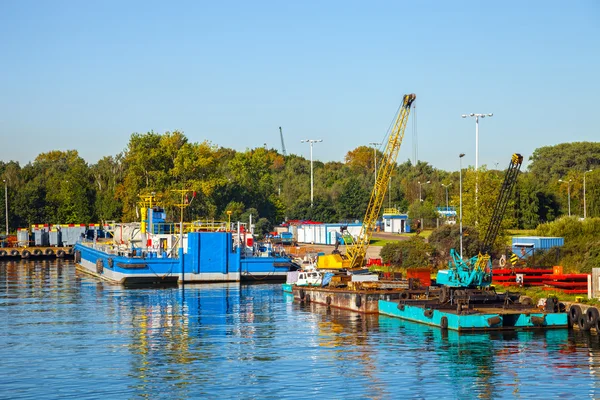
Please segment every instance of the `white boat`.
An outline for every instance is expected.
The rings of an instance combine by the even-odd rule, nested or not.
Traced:
[[[321,286],[323,278],[323,275],[318,271],[314,269],[309,270],[300,270],[298,273],[298,277],[295,283],[296,286]]]

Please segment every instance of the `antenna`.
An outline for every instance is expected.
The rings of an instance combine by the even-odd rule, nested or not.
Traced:
[[[281,141],[282,149],[282,153],[284,156],[288,156],[287,155],[285,147],[284,140],[282,132],[282,128],[280,126],[279,128]]]

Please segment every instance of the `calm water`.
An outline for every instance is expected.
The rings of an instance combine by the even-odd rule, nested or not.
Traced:
[[[600,342],[598,336],[563,330],[533,333],[459,335],[387,317],[368,316],[311,305],[307,307],[293,303],[281,292],[281,285],[244,285],[232,284],[188,285],[184,288],[127,289],[102,283],[78,273],[71,262],[0,262],[0,398],[169,398],[376,398],[591,398],[600,397]]]

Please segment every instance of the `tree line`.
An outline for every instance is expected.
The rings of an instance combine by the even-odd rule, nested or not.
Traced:
[[[106,221],[139,221],[140,195],[154,192],[172,220],[178,221],[180,197],[174,190],[189,189],[185,220],[227,220],[231,210],[231,221],[247,221],[250,214],[263,233],[287,219],[309,219],[324,222],[362,221],[375,180],[373,147],[361,146],[348,152],[343,162],[314,162],[314,205],[310,201],[310,161],[297,155],[283,156],[278,150],[261,147],[239,151],[217,146],[207,141],[192,143],[181,131],[132,134],[125,150],[117,155],[106,156],[90,165],[75,150],[42,152],[34,161],[22,166],[16,161],[0,162],[0,174],[6,185],[10,231],[36,224],[96,223]],[[521,173],[504,221],[504,227],[530,229],[569,213],[583,217],[583,180],[585,172],[587,216],[600,216],[600,142],[577,142],[537,148],[530,157],[529,168]],[[440,171],[422,160],[415,164],[408,161],[396,165],[383,207],[395,207],[413,219],[435,219],[437,206],[459,206],[459,171]],[[472,167],[464,168],[462,174],[464,223],[469,226],[477,222],[481,232],[489,219],[505,171],[483,167],[476,172]],[[479,183],[476,203],[475,182]],[[506,154],[506,166],[512,155]],[[374,153],[380,158],[382,154],[378,150]]]

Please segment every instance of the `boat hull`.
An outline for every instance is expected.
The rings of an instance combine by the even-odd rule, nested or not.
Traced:
[[[534,308],[515,311],[510,311],[499,309],[491,309],[469,314],[459,314],[450,310],[431,309],[421,305],[414,305],[402,304],[396,301],[379,300],[379,307],[380,314],[437,327],[460,331],[514,330],[561,328],[567,328],[567,313],[550,313],[542,312]]]
[[[119,284],[160,284],[177,282],[198,283],[204,282],[275,281],[285,281],[289,271],[296,267],[290,259],[282,257],[242,257],[239,249],[232,247],[231,233],[195,232],[187,235],[187,252],[176,257],[162,257],[150,251],[136,250],[137,256],[132,256],[133,250],[126,256],[110,243],[76,243],[75,248],[75,260],[78,269],[101,279]]]

